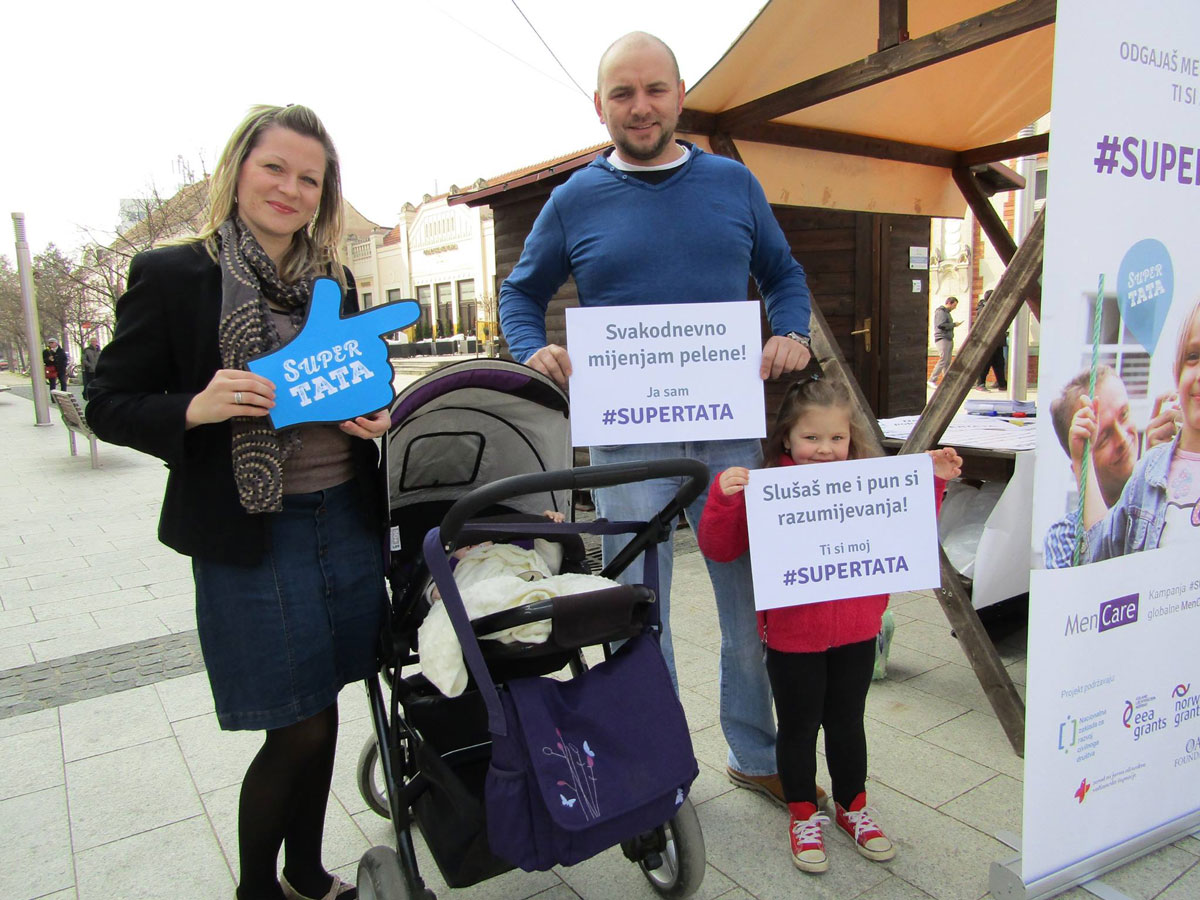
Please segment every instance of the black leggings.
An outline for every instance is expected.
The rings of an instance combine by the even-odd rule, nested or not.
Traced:
[[[876,640],[868,640],[814,653],[795,653],[768,649],[766,664],[773,692],[778,721],[776,756],[785,798],[789,802],[816,802],[816,742],[819,727],[824,727],[826,756],[835,801],[846,808],[865,787],[867,753],[864,723],[865,701],[872,677]]]
[[[283,895],[275,873],[281,845],[285,852],[284,875],[303,896],[322,897],[332,882],[322,863],[321,851],[326,807],[329,795],[338,727],[338,716],[336,703],[306,720],[266,733],[265,741],[247,770],[242,786],[239,808],[240,879],[237,894],[239,900],[281,900]]]

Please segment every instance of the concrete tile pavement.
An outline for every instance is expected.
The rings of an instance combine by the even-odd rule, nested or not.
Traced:
[[[240,779],[259,742],[256,736],[218,730],[204,672],[179,673],[144,663],[155,652],[179,655],[177,643],[193,630],[188,562],[157,544],[154,531],[165,471],[157,461],[125,449],[101,445],[101,469],[91,470],[87,456],[70,457],[62,424],[35,428],[32,404],[12,391],[0,394],[0,719],[0,896],[18,900],[73,900],[232,897],[236,867],[236,807]],[[674,625],[682,695],[702,772],[691,793],[705,833],[708,867],[699,897],[729,900],[805,896],[870,900],[977,900],[985,895],[989,863],[1012,855],[994,834],[1020,829],[1022,770],[930,594],[909,594],[893,598],[898,625],[887,682],[875,683],[868,701],[871,800],[900,850],[895,860],[880,865],[861,859],[841,834],[828,834],[831,871],[815,878],[795,871],[787,855],[786,815],[756,796],[732,787],[724,776],[725,745],[717,721],[717,631],[708,581],[700,557],[681,540],[675,570]],[[326,862],[349,881],[367,847],[392,842],[390,824],[370,811],[358,793],[353,765],[371,729],[361,686],[349,686],[342,695],[339,753],[327,826]],[[654,896],[637,870],[614,850],[578,866],[544,873],[511,873],[452,895],[468,898],[633,898]],[[1178,900],[1200,896],[1200,839],[1188,838],[1106,876],[1106,882],[1135,898]],[[101,669],[120,651],[139,660],[122,680],[94,681],[93,692],[57,694],[41,709],[13,714],[36,690],[28,680],[52,663]],[[438,896],[450,896],[425,848],[417,847],[423,875]],[[1020,640],[1003,646],[1009,668],[1024,681]]]

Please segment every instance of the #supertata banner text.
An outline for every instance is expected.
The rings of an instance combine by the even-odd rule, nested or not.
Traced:
[[[566,330],[572,368],[570,382],[572,439],[575,446],[765,437],[764,385],[759,375],[762,347],[758,302],[741,301],[708,303],[576,308],[566,309]]]
[[[747,519],[756,609],[762,610],[853,597],[929,588],[940,583],[932,461],[926,453],[900,456],[752,470],[746,490]]]
[[[1181,833],[1200,811],[1200,730],[1194,710],[1200,690],[1200,570],[1195,563],[1200,546],[1200,255],[1195,250],[1200,171],[1200,4],[1187,0],[1134,4],[1119,0],[1060,0],[1057,10],[1053,95],[1053,147],[1048,196],[1039,371],[1038,445],[1032,528],[1034,572],[1031,580],[1021,878],[1027,885],[1060,877],[1069,867],[1141,853],[1144,834],[1177,823]]]

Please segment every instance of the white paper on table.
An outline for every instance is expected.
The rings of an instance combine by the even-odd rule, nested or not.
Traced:
[[[574,308],[566,309],[566,328],[573,374],[570,379],[572,442],[577,446],[764,437],[766,432],[764,386],[759,374],[762,352],[759,303],[748,301],[706,303]]]

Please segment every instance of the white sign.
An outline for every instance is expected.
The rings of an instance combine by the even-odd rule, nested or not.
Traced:
[[[1043,294],[1056,300],[1043,307],[1032,536],[1034,558],[1056,571],[1037,571],[1031,579],[1021,879],[1051,886],[1098,861],[1117,862],[1145,849],[1144,835],[1185,834],[1200,816],[1200,718],[1193,714],[1200,688],[1200,583],[1196,561],[1200,521],[1187,515],[1186,479],[1155,476],[1155,471],[1176,473],[1171,443],[1145,450],[1156,398],[1176,392],[1186,401],[1188,365],[1176,372],[1177,351],[1200,292],[1200,256],[1194,249],[1199,176],[1196,130],[1200,80],[1200,6],[1192,0],[1131,4],[1123,0],[1060,0],[1057,9],[1053,87],[1054,166],[1046,225]],[[1076,566],[1078,488],[1069,458],[1060,446],[1048,408],[1078,376],[1091,379],[1094,311],[1101,275],[1104,279],[1099,362],[1110,366],[1095,395],[1101,424],[1115,410],[1123,423],[1108,448],[1092,457],[1103,480],[1086,493],[1105,507]],[[1179,433],[1190,440],[1198,430],[1192,414],[1179,416]]]
[[[760,610],[899,591],[925,589],[940,583],[932,461],[926,453],[862,460],[770,468],[752,471],[746,490],[748,528],[756,608]]]
[[[762,348],[758,302],[737,302],[574,308],[566,309],[566,327],[572,370],[570,381],[572,439],[575,446],[765,437],[764,384],[759,376]]]
[[[1196,664],[1195,641],[1200,629],[1200,579],[1181,574],[1165,550],[1153,550],[1108,563],[1033,573],[1029,623],[1028,685],[1038,698],[1027,707],[1025,788],[1026,804],[1022,869],[1026,882],[1196,810],[1200,767],[1200,674]],[[1045,847],[1038,840],[1053,832],[1053,840]],[[1032,826],[1030,819],[1044,818],[1045,826]]]
[[[922,246],[910,246],[909,251],[910,262],[909,265],[910,269],[914,269],[929,270],[929,248]]]

